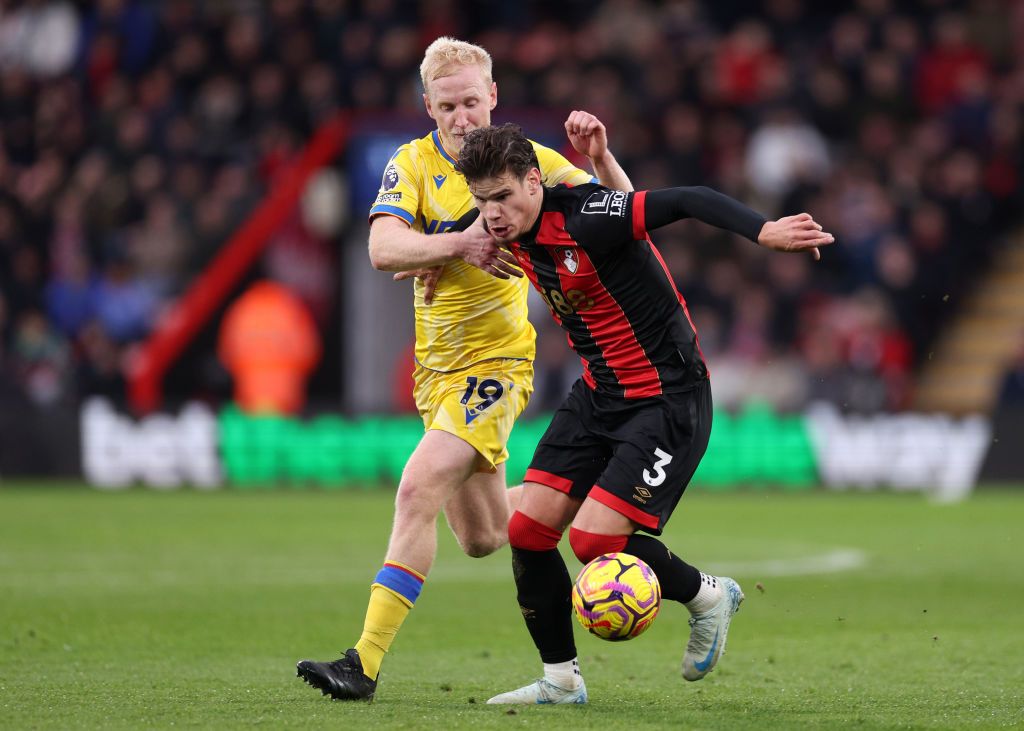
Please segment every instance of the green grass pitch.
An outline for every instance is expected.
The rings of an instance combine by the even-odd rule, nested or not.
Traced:
[[[684,608],[667,603],[651,630],[634,642],[611,644],[578,632],[577,643],[592,702],[586,707],[490,707],[485,698],[536,678],[540,667],[516,606],[507,549],[483,560],[464,557],[442,524],[438,562],[384,667],[375,703],[332,703],[294,677],[294,663],[300,658],[332,659],[357,639],[371,578],[381,562],[390,523],[392,490],[329,492],[129,492],[111,495],[73,486],[0,483],[0,728],[137,728],[554,729],[896,729],[1024,727],[1024,489],[982,491],[960,505],[934,505],[914,495],[745,492],[709,495],[695,488],[683,499],[666,534],[667,543],[699,567],[733,572],[748,596],[730,631],[728,651],[714,673],[692,685],[680,679],[679,664],[688,630]]]

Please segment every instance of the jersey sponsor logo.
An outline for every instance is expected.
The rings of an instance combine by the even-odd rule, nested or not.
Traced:
[[[439,190],[446,180],[447,176],[446,174],[439,174],[433,176],[433,180],[437,189]]]
[[[432,234],[443,233],[453,228],[458,221],[448,220],[443,221],[435,220],[429,220],[423,219],[425,234]]]
[[[396,166],[391,162],[385,169],[382,179],[381,192],[393,189],[399,183],[399,175]]]
[[[609,215],[621,217],[625,217],[627,193],[623,191],[600,190],[593,193],[586,199],[582,208],[582,214],[603,215]]]
[[[567,247],[559,250],[559,253],[563,260],[563,264],[565,267],[571,274],[575,274],[579,266],[579,257],[575,249]]]
[[[381,193],[377,198],[376,203],[392,203],[401,201],[403,193],[399,192],[394,193]]]

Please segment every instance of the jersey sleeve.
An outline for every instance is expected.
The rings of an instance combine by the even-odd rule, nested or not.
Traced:
[[[574,186],[589,183],[597,183],[597,179],[590,173],[576,167],[563,156],[556,151],[535,142],[531,141],[539,162],[543,185],[550,187],[564,183]]]
[[[756,243],[760,232],[767,219],[763,215],[732,198],[705,186],[695,186],[654,190],[638,193],[634,199],[632,214],[634,233],[653,230],[672,222],[686,218],[694,218],[710,225],[742,235]],[[641,232],[637,237],[647,234]]]
[[[378,194],[369,212],[369,221],[380,215],[391,215],[402,219],[412,227],[419,210],[419,187],[420,170],[415,158],[416,153],[411,145],[407,144],[399,148],[386,165]]]
[[[637,230],[633,210],[636,193],[613,190],[597,184],[588,184],[575,188],[576,198],[572,212],[566,219],[566,229],[582,247],[590,251],[606,252],[635,240],[644,240],[646,232]]]
[[[481,212],[475,207],[471,207],[468,211],[459,218],[452,227],[448,230],[452,232],[459,232],[464,231],[475,222]]]

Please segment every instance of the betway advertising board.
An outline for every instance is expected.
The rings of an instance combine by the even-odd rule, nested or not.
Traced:
[[[176,414],[159,414],[136,420],[116,411],[108,402],[94,398],[81,407],[81,465],[88,483],[103,489],[122,489],[139,483],[161,490],[181,487],[255,489],[281,487],[366,488],[382,482],[397,483],[406,459],[422,436],[422,422],[416,417],[368,417],[349,419],[330,414],[309,419],[246,415],[233,406],[216,412],[201,404],[190,404]],[[706,490],[725,490],[737,487],[800,490],[822,485],[837,490],[881,488],[927,492],[944,501],[960,500],[976,485],[991,439],[990,423],[982,417],[955,419],[942,415],[901,414],[860,417],[843,415],[830,406],[816,405],[801,415],[781,415],[764,406],[753,405],[734,415],[717,411],[708,451],[695,475],[694,484]],[[510,440],[509,480],[521,479],[548,419],[519,422]]]

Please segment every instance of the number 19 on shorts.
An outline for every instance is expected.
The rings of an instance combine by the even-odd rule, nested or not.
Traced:
[[[470,423],[486,410],[498,401],[505,394],[505,389],[502,383],[494,379],[479,380],[474,375],[466,378],[467,387],[460,401],[465,408],[466,424]]]

